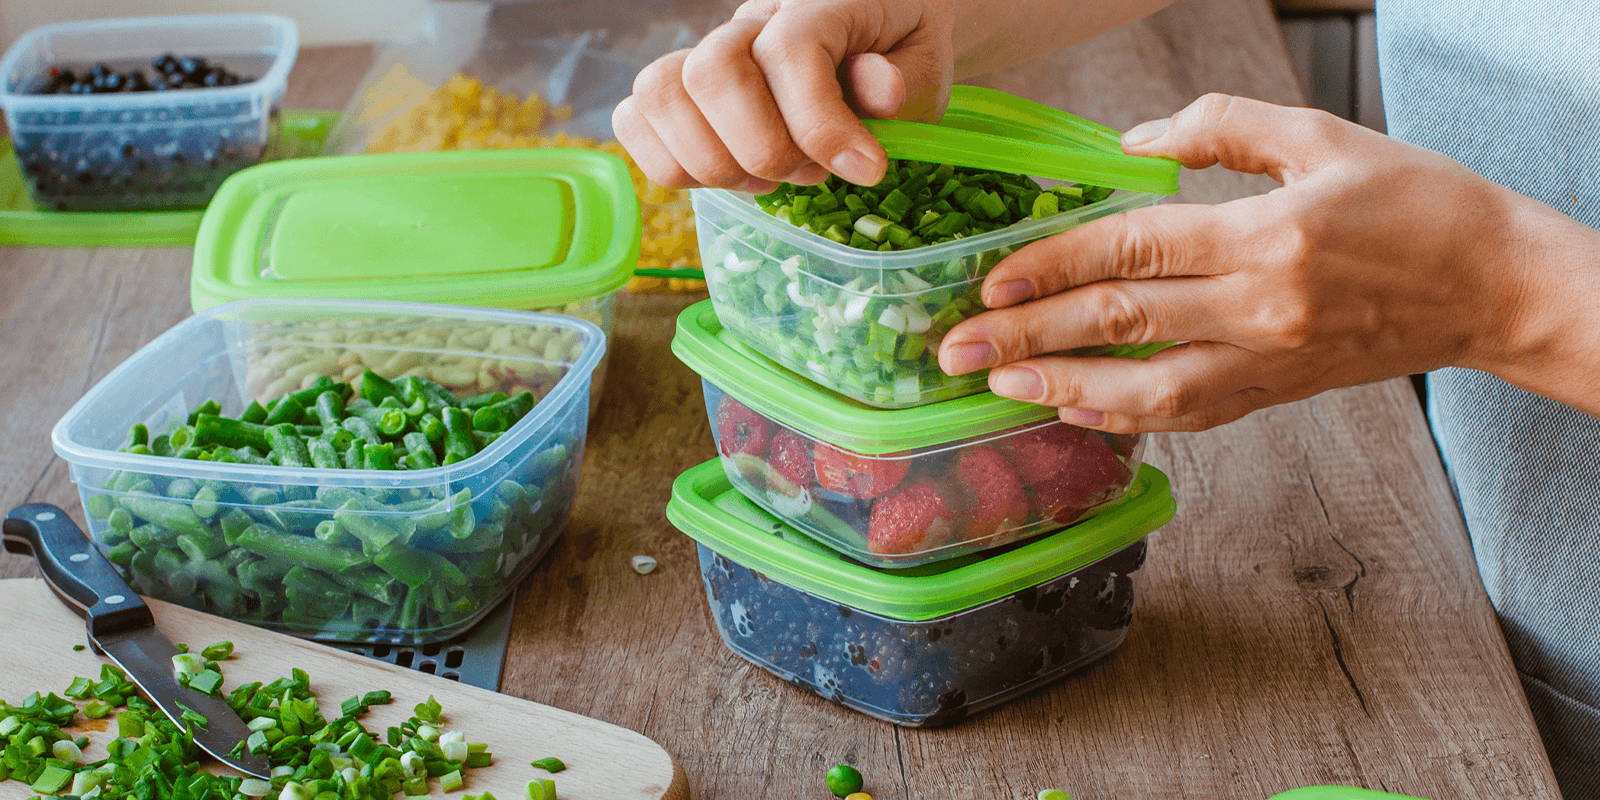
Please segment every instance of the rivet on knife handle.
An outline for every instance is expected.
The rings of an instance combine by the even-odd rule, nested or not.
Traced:
[[[19,506],[5,516],[1,537],[7,551],[34,556],[47,583],[76,611],[87,620],[90,637],[95,637],[153,625],[153,616],[147,606],[62,509],[52,505],[35,503]]]

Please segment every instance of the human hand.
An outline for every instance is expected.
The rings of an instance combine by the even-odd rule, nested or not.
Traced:
[[[1318,112],[1211,94],[1170,118],[1138,126],[1123,136],[1127,153],[1172,156],[1193,170],[1213,166],[1272,176],[1284,185],[1266,194],[1212,206],[1171,204],[1108,217],[1028,246],[1002,261],[985,279],[981,297],[991,309],[956,326],[941,343],[941,366],[952,375],[993,366],[988,385],[999,395],[1059,407],[1064,422],[1115,432],[1206,429],[1264,407],[1307,397],[1325,390],[1453,365],[1484,369],[1539,390],[1526,370],[1563,335],[1551,308],[1563,304],[1561,285],[1573,252],[1597,253],[1595,232],[1543,205],[1491,183],[1448,158]],[[1185,341],[1145,361],[1048,355],[1083,346]],[[1582,289],[1595,310],[1593,285]]]
[[[810,185],[822,182],[831,172],[860,185],[876,185],[888,169],[884,149],[859,121],[858,116],[931,120],[941,116],[953,76],[952,28],[954,15],[949,0],[746,0],[731,20],[710,33],[694,48],[668,54],[644,69],[635,80],[634,93],[613,112],[614,133],[648,177],[659,185],[675,188],[710,186],[762,193],[775,189],[779,181]]]

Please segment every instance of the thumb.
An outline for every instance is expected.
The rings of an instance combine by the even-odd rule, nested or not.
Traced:
[[[868,118],[901,119],[935,123],[942,117],[953,76],[953,54],[942,50],[938,38],[914,33],[887,53],[863,53],[850,56],[843,63],[841,73],[848,100],[852,108]]]
[[[1323,159],[1338,150],[1332,141],[1346,123],[1326,113],[1312,109],[1287,107],[1223,94],[1207,94],[1169,118],[1143,123],[1123,134],[1122,145],[1128,154],[1174,158],[1189,169],[1203,169],[1218,164],[1233,171],[1268,175],[1281,182],[1291,181],[1315,169]]]

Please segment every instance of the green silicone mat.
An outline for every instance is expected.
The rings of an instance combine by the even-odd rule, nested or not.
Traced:
[[[204,209],[160,211],[40,211],[32,204],[9,139],[0,140],[0,245],[79,246],[141,246],[188,245],[193,244]],[[280,159],[318,155],[338,115],[330,111],[284,110],[280,116],[267,159]]]

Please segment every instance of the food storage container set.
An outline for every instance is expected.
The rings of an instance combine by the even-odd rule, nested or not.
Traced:
[[[946,377],[935,357],[941,335],[982,308],[977,294],[984,275],[1005,256],[1030,241],[1157,201],[1154,193],[1118,191],[1075,209],[942,243],[887,252],[817,234],[743,194],[696,189],[693,198],[711,298],[682,312],[672,346],[679,359],[700,375],[718,458],[682,474],[675,485],[668,519],[698,543],[702,575],[716,627],[730,649],[782,678],[865,714],[910,727],[947,724],[1022,694],[1106,655],[1122,641],[1132,616],[1132,575],[1144,560],[1144,538],[1174,514],[1172,491],[1160,471],[1142,465],[1140,436],[1106,434],[1063,424],[1053,409],[1012,401],[987,392],[984,375]],[[998,93],[959,90],[951,105],[956,119],[1000,134],[1016,132],[981,113]],[[918,128],[880,133],[885,142],[931,142]],[[1157,348],[1129,348],[1094,354],[1142,357]],[[1103,140],[1088,124],[1070,130]]]
[[[190,295],[196,314],[147,345],[91,389],[59,422],[51,436],[80,490],[92,538],[142,593],[298,635],[329,641],[426,645],[459,635],[494,608],[532,569],[561,533],[575,496],[587,425],[598,396],[616,298],[639,257],[640,221],[632,177],[622,158],[596,150],[558,148],[286,158],[250,165],[264,154],[313,155],[333,125],[330,115],[290,116],[289,134],[305,146],[266,148],[284,132],[276,109],[296,50],[293,24],[273,16],[208,15],[66,24],[30,32],[6,56],[1,97],[33,203],[0,213],[0,231],[31,226],[28,241],[82,244],[85,230],[146,226],[154,236],[196,231]],[[396,427],[353,426],[385,459],[304,462],[265,430],[318,447],[351,439],[337,424],[320,425],[314,401],[336,384],[347,399],[368,374],[406,386],[406,394],[361,407],[365,419],[394,419]],[[454,456],[421,434],[428,415],[462,420],[475,446]],[[71,148],[107,147],[137,162],[139,179],[103,178],[96,160]],[[153,63],[170,71],[173,87],[158,91],[110,91]],[[216,417],[256,438],[206,450],[193,446]],[[36,168],[41,152],[90,170],[62,187]],[[496,428],[489,405],[518,411]],[[197,220],[175,207],[207,206]]]

